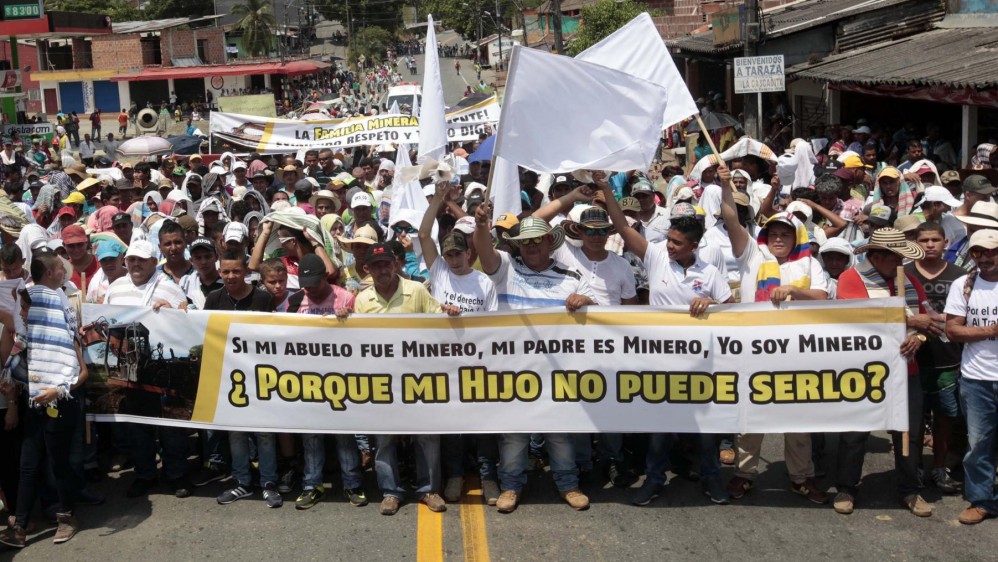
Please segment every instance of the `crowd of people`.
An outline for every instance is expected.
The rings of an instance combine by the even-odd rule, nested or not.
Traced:
[[[362,472],[374,470],[384,515],[393,515],[409,495],[436,512],[459,500],[467,470],[481,477],[484,499],[502,513],[517,510],[530,471],[547,463],[560,496],[575,510],[590,507],[584,487],[595,482],[630,488],[634,505],[647,506],[663,493],[668,471],[698,479],[708,501],[724,505],[750,492],[758,472],[763,435],[587,434],[558,433],[422,436],[243,433],[124,423],[84,425],[86,370],[80,351],[80,303],[318,315],[418,313],[457,315],[482,311],[561,307],[570,312],[593,306],[683,306],[696,318],[724,303],[903,297],[908,309],[906,338],[898,352],[907,358],[910,432],[893,434],[898,503],[918,517],[933,514],[919,490],[931,484],[945,494],[963,493],[969,503],[959,520],[970,525],[998,514],[998,498],[993,491],[998,338],[998,209],[989,175],[995,147],[984,146],[973,170],[939,172],[929,159],[877,169],[848,148],[837,157],[833,170],[817,164],[812,144],[797,138],[782,155],[745,136],[723,153],[703,156],[688,172],[667,167],[658,173],[582,171],[560,176],[521,171],[521,207],[494,214],[486,197],[489,163],[467,161],[477,142],[453,146],[446,160],[452,179],[423,182],[428,211],[392,210],[396,154],[309,149],[300,161],[293,155],[168,156],[132,164],[97,152],[87,164],[64,152],[39,168],[34,154],[18,152],[9,138],[0,152],[0,267],[5,280],[21,279],[25,332],[11,314],[3,314],[0,485],[9,519],[0,544],[25,547],[34,503],[57,525],[55,542],[69,541],[79,528],[75,509],[104,500],[87,486],[110,471],[133,469],[125,495],[143,497],[163,483],[180,499],[197,487],[219,485],[218,503],[227,504],[259,494],[269,508],[280,507],[289,493],[300,510],[310,509],[329,495],[323,475],[328,448],[335,451],[343,499],[356,507],[369,503]],[[869,432],[830,436],[784,434],[789,488],[803,499],[851,514],[858,499]],[[199,471],[187,470],[191,434],[199,434]],[[953,436],[966,426],[968,448],[959,463]],[[932,443],[932,459],[921,458],[927,423]],[[724,464],[736,467],[732,479],[721,477]]]

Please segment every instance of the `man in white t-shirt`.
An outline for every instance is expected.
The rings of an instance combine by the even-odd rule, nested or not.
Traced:
[[[642,178],[634,182],[631,188],[631,196],[638,200],[639,205],[638,218],[642,225],[645,238],[650,242],[660,242],[666,239],[669,227],[669,215],[666,210],[656,204],[655,191],[651,183]]]
[[[514,237],[504,234],[506,240],[517,245],[521,255],[514,258],[504,251],[498,251],[494,248],[490,232],[489,219],[492,215],[491,205],[485,202],[476,209],[476,227],[474,238],[483,270],[495,282],[500,310],[517,310],[546,307],[563,306],[571,312],[596,303],[593,291],[581,275],[564,264],[552,258],[552,254],[564,241],[564,233],[560,228],[552,229],[546,221],[535,217],[526,217],[519,224],[519,234]],[[502,491],[497,503],[497,510],[508,513],[516,510],[527,476],[529,433],[503,434],[500,438],[500,463],[498,474]],[[579,490],[579,475],[571,439],[566,433],[546,433],[545,437],[553,477],[561,495],[574,509],[583,510],[589,508],[589,498]]]
[[[976,524],[987,518],[998,516],[998,495],[994,491],[995,459],[994,443],[998,427],[993,414],[998,407],[996,392],[998,385],[998,313],[998,230],[984,229],[974,233],[968,242],[970,257],[977,263],[977,271],[953,281],[945,305],[947,335],[952,342],[965,344],[962,353],[959,389],[968,431],[968,449],[963,460],[964,476],[964,496],[971,504],[958,516],[962,524]]]

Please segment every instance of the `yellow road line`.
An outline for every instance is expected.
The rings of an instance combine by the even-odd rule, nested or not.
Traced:
[[[442,513],[434,513],[424,504],[418,502],[417,523],[417,562],[443,561],[443,542]]]
[[[460,503],[461,509],[462,533],[464,552],[464,558],[466,562],[490,562],[490,557],[485,522],[484,498],[478,479],[473,477],[465,477],[465,484],[466,488]]]

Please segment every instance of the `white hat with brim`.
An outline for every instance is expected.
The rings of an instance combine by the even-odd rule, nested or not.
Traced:
[[[353,251],[353,244],[360,244],[368,246],[379,242],[378,236],[374,228],[369,225],[366,225],[356,230],[353,238],[346,238],[342,236],[336,236],[337,240],[343,245],[346,250]]]
[[[154,258],[155,252],[151,243],[145,240],[136,240],[130,244],[125,255],[126,257],[138,257],[142,259],[149,259]]]
[[[998,203],[986,201],[980,201],[974,204],[970,212],[966,215],[956,217],[959,221],[965,224],[994,229],[998,229]]]
[[[565,234],[562,228],[558,227],[552,228],[548,222],[542,219],[535,217],[526,217],[519,222],[519,232],[516,237],[511,236],[507,233],[503,233],[503,239],[518,245],[520,241],[532,239],[548,235],[552,236],[550,250],[553,251],[560,247],[564,242]]]
[[[923,202],[942,202],[953,208],[959,207],[962,203],[953,196],[949,190],[942,186],[931,185],[925,188],[923,198]]]
[[[331,191],[326,189],[322,189],[314,193],[309,200],[309,204],[314,208],[319,200],[323,199],[331,201],[333,206],[334,212],[338,212],[342,205],[338,197]]]
[[[894,228],[882,228],[874,231],[867,243],[856,248],[854,252],[857,255],[868,251],[877,249],[890,251],[903,257],[914,260],[918,260],[923,258],[925,254],[923,249],[917,244],[906,239],[904,233]]]
[[[982,229],[971,235],[968,245],[969,248],[976,248],[991,249],[998,248],[998,230],[988,229]]]

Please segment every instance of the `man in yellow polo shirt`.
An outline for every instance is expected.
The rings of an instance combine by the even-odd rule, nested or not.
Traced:
[[[460,308],[448,305],[441,306],[421,283],[403,279],[399,274],[399,267],[390,248],[381,242],[370,246],[366,254],[366,268],[373,280],[373,285],[363,290],[357,295],[354,306],[355,313],[380,314],[421,313],[439,313],[443,311],[450,315],[460,315]],[[440,464],[440,435],[419,435],[414,437],[418,450],[416,493],[420,501],[433,511],[441,512],[446,510],[445,502],[439,493],[441,483]],[[378,483],[384,497],[380,509],[383,515],[394,515],[398,510],[406,489],[400,478],[397,454],[398,435],[378,435],[375,467]]]

